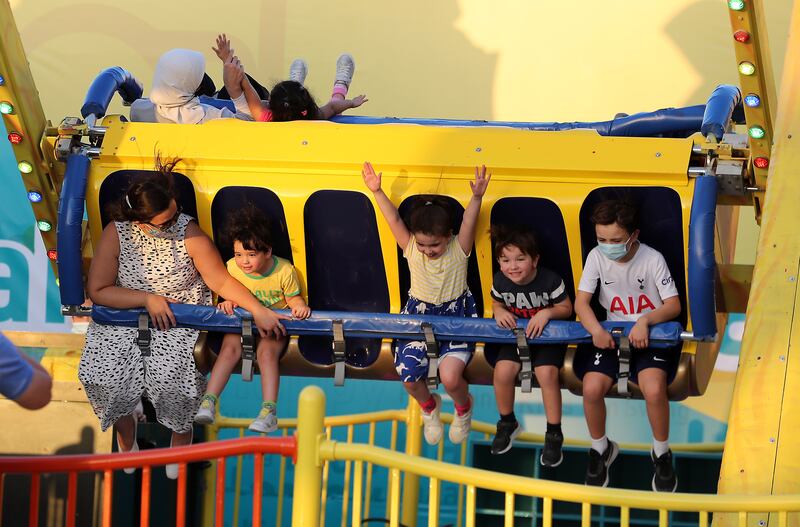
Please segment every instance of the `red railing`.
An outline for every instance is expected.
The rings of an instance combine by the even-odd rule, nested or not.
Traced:
[[[103,472],[102,527],[111,527],[112,517],[113,472],[121,468],[142,468],[140,526],[149,527],[150,505],[150,487],[152,466],[179,463],[177,485],[176,526],[184,527],[186,522],[186,495],[187,463],[213,460],[217,461],[215,493],[215,526],[222,526],[224,517],[225,466],[227,457],[254,454],[253,525],[260,526],[263,482],[263,455],[272,454],[295,458],[297,449],[295,437],[267,438],[248,437],[180,447],[155,449],[133,453],[123,453],[92,455],[75,455],[28,457],[0,457],[0,504],[3,497],[3,481],[6,474],[18,473],[31,475],[29,515],[29,526],[38,527],[40,477],[42,473],[68,473],[68,485],[66,511],[66,527],[75,527],[77,494],[77,476],[79,472]]]

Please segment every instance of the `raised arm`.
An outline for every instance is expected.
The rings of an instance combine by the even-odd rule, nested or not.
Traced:
[[[486,175],[486,166],[480,168],[476,167],[475,172],[475,181],[470,183],[472,193],[472,197],[464,212],[461,225],[458,236],[458,242],[465,254],[469,254],[473,246],[478,215],[481,207],[482,199],[485,193],[492,174]]]
[[[262,335],[274,332],[277,335],[285,335],[285,328],[279,323],[280,319],[289,319],[285,315],[280,315],[265,307],[256,299],[248,289],[229,274],[215,246],[195,222],[190,222],[187,227],[185,244],[188,253],[206,284],[215,292],[226,299],[234,302],[251,313]]]
[[[351,99],[332,99],[323,106],[319,108],[320,114],[320,119],[326,120],[347,110],[361,106],[363,103],[368,101],[365,95],[359,95]]]
[[[376,174],[370,162],[365,162],[362,171],[362,176],[368,189],[373,192],[373,195],[397,242],[401,249],[405,250],[411,237],[411,234],[400,216],[399,211],[384,192],[381,187],[381,181],[382,173]]]

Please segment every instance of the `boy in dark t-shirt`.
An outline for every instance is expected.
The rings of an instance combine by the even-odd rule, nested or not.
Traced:
[[[493,310],[498,326],[514,330],[517,326],[517,318],[529,319],[525,331],[528,338],[539,336],[550,319],[567,319],[572,313],[572,304],[561,277],[546,268],[538,267],[539,255],[535,237],[531,231],[501,226],[492,226],[492,239],[500,270],[494,276],[492,292]],[[531,348],[534,373],[541,388],[547,423],[544,446],[540,461],[543,466],[557,467],[563,459],[562,451],[563,435],[560,427],[562,406],[559,377],[559,369],[563,363],[566,345],[539,345]],[[503,345],[500,349],[494,371],[493,381],[500,418],[491,450],[492,454],[502,454],[510,449],[514,439],[522,430],[513,412],[516,379],[522,365],[515,345]]]

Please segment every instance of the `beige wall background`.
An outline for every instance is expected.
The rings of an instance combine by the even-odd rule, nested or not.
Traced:
[[[402,3],[377,0],[241,0],[225,2],[171,0],[124,2],[117,0],[10,0],[46,114],[54,123],[69,115],[78,115],[86,90],[94,76],[105,67],[119,65],[131,70],[148,91],[158,55],[175,46],[204,51],[209,75],[221,86],[221,65],[210,49],[217,32],[227,32],[248,72],[268,87],[284,78],[293,57],[303,57],[310,63],[307,84],[319,101],[327,100],[338,54],[344,50],[354,55],[358,67],[350,93],[366,93],[371,101],[353,113],[365,115],[535,121],[606,120],[618,112],[630,113],[703,103],[717,84],[738,82],[726,0],[559,0],[406,0]],[[781,77],[792,0],[764,0],[776,83]],[[755,240],[755,231],[749,214],[743,214],[742,239]],[[110,111],[126,113],[117,99]],[[736,257],[740,261],[748,261],[749,247]]]

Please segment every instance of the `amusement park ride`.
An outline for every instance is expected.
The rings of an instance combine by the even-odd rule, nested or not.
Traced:
[[[794,9],[780,98],[776,97],[768,56],[761,1],[728,0],[740,86],[718,86],[705,105],[640,114],[594,123],[508,123],[339,117],[330,122],[253,123],[222,119],[199,126],[136,122],[105,112],[115,92],[129,105],[142,96],[142,87],[124,68],[105,69],[91,85],[79,118],[67,117],[56,128],[46,121],[8,3],[0,4],[3,41],[0,50],[0,108],[37,223],[59,281],[64,315],[93,317],[99,323],[140,327],[145,342],[149,333],[146,312],[85,306],[83,275],[107,218],[103,206],[119,196],[133,175],[152,170],[155,150],[183,158],[176,177],[182,206],[212,238],[217,235],[223,218],[246,198],[269,214],[277,228],[274,252],[294,262],[315,314],[307,321],[286,321],[292,340],[281,362],[281,375],[351,379],[395,380],[390,339],[412,335],[432,343],[454,337],[480,344],[466,374],[471,383],[491,384],[494,343],[515,343],[523,354],[528,344],[492,321],[489,297],[493,260],[489,236],[478,236],[471,258],[469,282],[485,318],[475,320],[400,316],[409,273],[388,228],[377,219],[375,205],[364,191],[359,168],[366,152],[383,168],[385,186],[398,206],[417,194],[440,194],[464,205],[470,166],[491,165],[494,174],[478,224],[479,234],[503,219],[539,226],[544,264],[560,273],[573,293],[595,234],[587,228],[588,211],[602,196],[623,190],[635,196],[646,212],[641,237],[665,255],[686,308],[680,320],[652,327],[651,340],[659,346],[683,345],[680,364],[668,391],[671,400],[702,396],[710,380],[728,312],[747,310],[746,324],[717,493],[660,495],[646,492],[591,488],[496,473],[420,458],[420,418],[416,407],[377,415],[324,418],[324,394],[313,387],[302,393],[298,420],[284,420],[284,438],[249,438],[139,454],[108,454],[111,445],[98,446],[96,455],[1,459],[0,474],[31,473],[30,503],[0,510],[2,525],[20,516],[39,526],[40,473],[69,473],[65,519],[51,524],[76,525],[77,472],[102,471],[99,524],[111,525],[115,470],[134,465],[141,466],[140,525],[159,524],[150,510],[151,466],[180,460],[175,524],[186,524],[187,462],[212,460],[217,470],[207,470],[203,506],[196,523],[224,524],[225,459],[230,456],[254,455],[253,525],[261,525],[264,455],[279,454],[295,459],[291,523],[302,527],[323,524],[329,463],[346,462],[343,524],[359,525],[369,514],[372,467],[386,467],[388,476],[387,523],[417,526],[420,480],[428,480],[428,525],[437,525],[441,482],[461,484],[458,519],[475,526],[476,491],[487,488],[504,494],[505,525],[515,525],[515,497],[533,496],[542,525],[592,525],[592,505],[620,509],[611,525],[636,525],[634,509],[658,511],[651,525],[800,525],[800,412],[800,371],[790,343],[800,330],[794,314],[798,301],[800,207],[794,202],[800,183],[793,171],[799,162],[800,10]],[[229,316],[210,307],[174,305],[178,324],[213,332],[241,332],[245,346],[241,374],[247,381],[253,372],[252,327],[246,313]],[[762,226],[749,296],[732,259],[736,233],[730,217],[735,206],[750,209]],[[578,321],[551,322],[536,342],[581,343],[591,339]],[[375,422],[391,421],[394,434],[390,450],[374,447]],[[573,345],[561,371],[563,387],[579,395],[582,385],[572,369]],[[194,349],[198,368],[207,371],[215,356],[204,335]],[[635,383],[619,382],[613,390],[616,397],[641,397]],[[580,504],[573,519],[559,519],[555,511],[561,501]],[[370,425],[370,444],[353,443],[353,425]],[[398,423],[406,426],[405,455],[394,451]],[[348,425],[348,441],[331,441],[331,427]],[[278,519],[281,515],[286,460],[282,460]],[[622,338],[630,325],[606,324]],[[531,378],[522,376],[522,390],[531,390]],[[679,524],[674,511],[692,518]],[[220,418],[223,428],[237,421]]]

